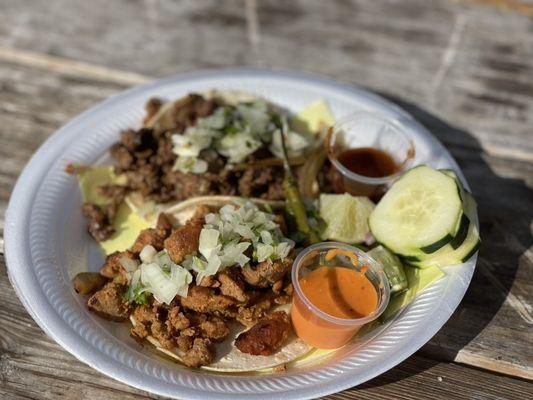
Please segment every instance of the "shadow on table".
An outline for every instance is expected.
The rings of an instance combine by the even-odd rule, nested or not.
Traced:
[[[533,191],[527,187],[522,180],[501,177],[495,174],[482,157],[483,150],[477,139],[467,132],[449,125],[418,106],[388,95],[380,94],[384,97],[397,104],[413,116],[438,138],[456,159],[470,185],[478,204],[478,210],[482,243],[475,272],[467,292],[461,304],[450,319],[439,332],[418,354],[428,355],[437,360],[452,361],[457,353],[478,335],[489,324],[504,302],[512,286],[521,256],[533,243],[530,231],[530,223],[533,218]],[[439,363],[425,358],[423,363],[406,362],[360,387],[366,388],[396,381],[423,371]]]

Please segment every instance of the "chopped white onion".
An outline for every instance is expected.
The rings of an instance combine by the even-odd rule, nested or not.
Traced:
[[[201,282],[203,277],[215,274],[224,268],[235,265],[245,266],[251,259],[244,253],[252,246],[254,250],[254,257],[259,263],[269,259],[273,260],[285,258],[294,246],[294,242],[282,236],[279,226],[273,221],[274,215],[263,212],[254,204],[248,201],[239,202],[239,207],[232,205],[225,205],[215,214],[207,214],[206,223],[200,234],[199,251],[202,258],[194,258],[187,267],[197,271],[197,282]]]
[[[142,264],[141,269],[141,281],[153,295],[156,300],[163,303],[170,304],[176,295],[181,293],[185,295],[187,294],[188,286],[192,281],[192,275],[184,268],[175,264],[171,266],[170,274],[166,273],[156,262],[152,263]]]
[[[140,262],[137,260],[123,256],[119,258],[119,261],[122,266],[126,272],[132,272],[138,269]]]
[[[157,253],[157,250],[151,245],[145,245],[141,251],[139,255],[139,257],[143,263],[148,263],[152,262],[153,259]]]

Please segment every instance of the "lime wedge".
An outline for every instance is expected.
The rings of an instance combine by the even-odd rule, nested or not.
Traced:
[[[312,135],[320,134],[335,123],[335,119],[327,103],[322,99],[320,99],[308,105],[297,114],[291,121],[291,126],[295,131]]]
[[[333,240],[348,243],[360,243],[364,241],[367,234],[369,232],[368,219],[375,206],[373,202],[366,197],[360,196],[353,196],[346,193],[344,194],[322,194],[319,199],[320,207],[320,216],[326,222],[326,227],[322,235],[323,240]]]

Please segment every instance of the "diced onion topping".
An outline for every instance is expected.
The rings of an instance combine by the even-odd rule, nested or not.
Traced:
[[[153,246],[147,245],[139,252],[142,263],[122,257],[120,261],[131,277],[130,287],[127,295],[129,300],[139,303],[146,302],[146,293],[151,293],[157,301],[170,304],[176,295],[187,297],[189,283],[193,282],[190,270],[196,272],[196,282],[200,283],[203,278],[212,275],[230,266],[246,266],[252,259],[257,262],[284,259],[294,246],[294,242],[283,236],[273,214],[261,211],[255,204],[249,201],[242,201],[235,205],[225,205],[216,213],[209,213],[205,218],[206,222],[200,233],[199,242],[199,254],[188,258],[180,266],[171,260],[166,250],[157,252]]]
[[[143,263],[147,263],[152,262],[153,259],[157,252],[157,251],[154,247],[150,245],[145,245],[147,246],[144,246],[139,255],[139,257]]]
[[[134,272],[139,267],[140,263],[138,260],[133,259],[123,256],[118,260],[126,272]]]
[[[274,215],[262,211],[253,203],[248,200],[237,205],[226,205],[221,208],[218,213],[212,213],[205,216],[206,223],[200,233],[199,246],[200,257],[194,257],[186,262],[184,266],[197,272],[196,282],[200,283],[203,278],[214,274],[227,267],[237,265],[243,267],[249,262],[251,257],[258,262],[281,259],[286,257],[294,246],[294,242],[289,239],[283,237],[278,225],[274,221]],[[253,251],[247,253],[251,246]]]
[[[151,245],[147,245],[141,250],[140,257],[143,262],[138,269],[133,272],[128,293],[128,300],[143,303],[142,295],[146,293],[151,293],[157,301],[168,304],[170,304],[176,295],[186,297],[188,292],[188,287],[192,280],[192,276],[189,271],[171,260],[166,250],[158,252]]]
[[[191,173],[205,173],[208,168],[207,162],[201,158],[202,152],[209,149],[227,158],[229,164],[244,162],[246,158],[264,145],[269,147],[270,151],[276,156],[281,157],[281,143],[279,131],[273,120],[280,120],[287,135],[287,147],[290,156],[302,155],[310,145],[311,139],[305,135],[291,131],[286,116],[275,114],[264,100],[259,100],[248,102],[241,102],[234,106],[226,106],[217,108],[211,116],[198,119],[195,125],[187,128],[183,133],[172,135],[173,151],[178,157],[172,170]]]

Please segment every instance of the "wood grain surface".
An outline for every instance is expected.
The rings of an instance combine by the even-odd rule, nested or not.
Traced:
[[[441,331],[418,353],[394,369],[359,388],[340,393],[330,398],[488,398],[527,398],[533,390],[533,373],[533,240],[531,234],[533,206],[533,20],[526,8],[479,1],[294,1],[112,1],[0,1],[0,225],[1,229],[9,195],[20,171],[39,145],[63,123],[97,102],[128,87],[163,76],[196,69],[242,66],[285,68],[319,73],[373,90],[395,102],[419,119],[443,142],[461,166],[478,202],[483,243],[476,272],[464,301]],[[46,337],[24,311],[7,280],[4,263],[0,260],[0,398],[141,398],[149,396],[105,377],[74,359]],[[0,255],[4,249],[0,233]]]

